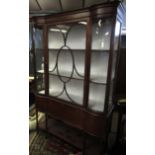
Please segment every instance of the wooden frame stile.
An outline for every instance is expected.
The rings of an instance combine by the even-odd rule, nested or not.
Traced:
[[[39,108],[38,110],[38,105],[36,104],[35,108],[36,106],[36,124],[37,134],[39,131],[39,125],[38,116]],[[38,79],[37,78],[36,67],[36,57],[35,44],[34,37],[33,35],[34,47],[34,55],[35,57],[34,62],[35,66],[34,64],[35,68],[35,79]],[[34,29],[38,27],[41,28],[43,27],[40,25],[39,26],[36,24],[34,24]],[[35,80],[35,88],[37,91],[37,84],[36,80]],[[37,95],[37,92],[34,93]],[[43,39],[42,42],[43,44]],[[33,31],[34,31],[34,30],[33,29]]]
[[[91,17],[89,17],[87,26],[86,39],[86,47],[85,62],[85,71],[84,86],[84,94],[83,103],[85,108],[87,109],[88,108],[88,104],[89,88],[89,83],[90,73],[90,69],[91,53],[91,47],[92,35],[91,31],[92,27],[92,21]]]
[[[106,127],[105,132],[106,132],[104,141],[103,142],[103,153],[107,151],[108,141],[108,136],[111,124],[112,115],[112,111],[109,112],[108,108],[110,91],[111,76],[112,72],[112,64],[113,58],[114,46],[115,32],[115,28],[116,16],[112,16],[112,26],[113,24],[112,28],[113,27],[110,40],[110,49],[109,53],[110,52],[109,56],[108,67],[107,82],[107,84],[105,96],[105,109],[104,114],[105,114],[104,116],[106,117],[105,122],[106,125],[104,126]]]
[[[105,96],[105,111],[104,111],[106,118],[108,115],[108,104],[110,89],[111,78],[112,68],[113,55],[114,49],[114,43],[115,31],[115,27],[116,17],[112,17],[112,26],[113,24],[112,28],[113,27],[111,35],[110,44],[110,49],[109,53],[110,52],[109,56],[108,67],[107,80],[107,84]]]
[[[49,93],[49,82],[48,69],[49,71],[48,66],[48,34],[47,36],[48,32],[48,28],[46,24],[44,24],[43,27],[43,41],[44,55],[44,65],[45,79],[45,96],[48,97]],[[45,127],[48,132],[48,116],[46,112],[45,114]],[[46,104],[48,104],[47,102]]]
[[[85,71],[84,84],[84,91],[83,95],[84,93],[83,97],[84,95],[83,102],[83,107],[84,105],[85,109],[88,109],[88,105],[89,89],[89,83],[90,73],[90,69],[91,53],[91,49],[92,33],[91,34],[92,26],[92,21],[91,17],[89,17],[87,22],[88,22],[87,26],[86,30],[87,28],[86,35],[86,45],[85,60],[85,68],[84,73]],[[85,151],[87,138],[87,134],[83,131],[83,143],[82,154],[85,155]],[[83,119],[86,120],[86,118]]]
[[[115,94],[117,93],[115,93],[116,91],[116,87],[117,75],[119,74],[116,73],[118,70],[119,61],[120,57],[120,50],[121,36],[121,30],[122,24],[118,18],[117,16],[116,18],[116,22],[117,20],[120,24],[119,37],[118,43],[119,42],[118,44],[117,55],[115,69],[115,76],[113,77],[115,77],[114,81],[113,90],[112,96],[114,104],[115,105],[117,101],[117,98]]]
[[[113,85],[112,96],[114,104],[116,103],[115,92],[116,92],[115,87],[116,87],[117,75],[118,66],[120,54],[120,48],[121,36],[121,32],[122,22],[123,22],[121,18],[123,18],[120,15],[121,13],[119,9],[120,9],[121,7],[122,11],[124,11],[122,7],[122,5],[120,5],[118,10],[117,8],[116,13],[113,17],[113,27],[111,39],[110,43],[111,43],[110,53],[109,62],[108,67],[109,65],[108,70],[109,72],[107,78],[108,84],[107,88],[108,90],[108,93],[106,89],[106,101],[107,101],[105,105],[106,106],[105,109],[107,111],[105,111],[107,119],[106,120],[106,125],[107,123],[106,127],[107,127],[106,133],[107,131],[106,136],[106,140],[104,148],[107,148],[108,142],[107,143],[108,138],[108,134],[111,127],[111,122],[113,111],[113,107],[110,109],[108,109],[108,102],[109,98],[108,98],[110,94],[110,86],[112,71],[113,54],[115,49],[114,48],[115,44],[114,46],[115,37],[116,27],[117,21],[118,21],[120,25],[119,30],[118,45],[116,59],[115,70],[114,68],[115,72]],[[119,12],[119,15],[117,15],[117,12]]]
[[[122,42],[121,35],[122,26],[123,24],[121,23],[124,23],[125,15],[125,9],[124,9],[122,4],[120,3],[117,10],[118,14],[117,12],[116,21],[117,21],[121,24],[120,25],[119,40],[117,53],[117,57],[116,61],[117,60],[115,68],[116,71],[118,71],[120,56],[121,55],[120,51],[121,53],[120,49],[121,51],[120,47]],[[114,87],[113,92],[114,90],[113,94],[113,98],[112,96],[114,103],[115,106],[116,104],[116,103],[118,99],[118,98],[123,97],[125,96],[123,95],[122,97],[122,94],[118,96],[117,94],[116,96],[117,91],[116,93],[116,84],[118,76],[118,73],[117,75],[115,71],[115,76]]]
[[[34,73],[34,79],[36,79],[36,70],[35,72],[36,65],[35,61],[36,61],[35,49],[34,36],[33,32],[34,26],[33,20],[32,22],[31,20],[32,24],[32,30],[31,28],[32,37],[32,47],[33,59]],[[36,80],[34,80],[34,81],[35,91],[36,89]]]
[[[48,96],[49,94],[49,86],[48,71],[48,34],[47,36],[48,32],[48,29],[46,23],[43,27],[43,40],[44,40],[43,44],[44,48],[43,46],[44,50],[44,63],[45,77],[45,96]]]

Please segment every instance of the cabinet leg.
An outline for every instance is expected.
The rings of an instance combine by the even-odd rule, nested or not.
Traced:
[[[49,115],[45,114],[45,128],[47,132],[48,130],[48,116]]]
[[[38,115],[38,110],[36,108],[36,124],[37,134],[39,132],[39,128]]]
[[[82,155],[86,155],[86,148],[87,136],[84,132],[83,134],[83,142],[82,151]]]
[[[120,114],[119,112],[118,115],[118,121],[117,130],[116,143],[117,145],[119,143],[119,139],[121,134],[121,124],[123,115],[121,110]]]
[[[103,141],[103,146],[102,144],[103,148],[101,152],[101,155],[107,155],[109,145],[108,144],[109,135],[111,128],[112,115],[111,115],[108,122],[107,127],[105,139]]]
[[[48,138],[48,116],[49,115],[45,114],[45,128],[47,135],[46,133],[46,138]]]

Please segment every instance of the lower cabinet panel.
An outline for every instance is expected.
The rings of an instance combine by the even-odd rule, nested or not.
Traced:
[[[85,115],[85,119],[84,119],[85,121],[84,126],[84,130],[89,133],[96,136],[100,137],[104,137],[105,135],[105,118],[102,114],[102,116],[98,115],[94,115],[90,113],[86,112]]]
[[[84,128],[83,127],[83,114],[84,114],[82,110],[82,108],[80,108],[61,103],[56,101],[50,100],[49,101],[47,107],[47,113],[52,116],[74,127],[76,127],[80,129]]]
[[[86,132],[95,136],[102,136],[102,138],[105,134],[105,119],[103,115],[99,114],[98,115],[96,114],[90,113],[84,109],[84,108],[72,105],[67,105],[69,104],[59,102],[45,97],[37,97],[36,99],[37,105],[36,103],[38,110],[39,110],[48,114],[52,117],[56,119],[60,120],[72,126],[85,131]]]
[[[44,97],[40,96],[42,97],[38,96],[36,98],[36,106],[38,110],[42,112],[46,112],[47,111],[48,99],[45,97]]]
[[[63,113],[62,109],[62,105],[54,101],[49,100],[47,107],[47,113],[52,116],[58,118],[56,119],[61,119],[62,117],[62,113]]]

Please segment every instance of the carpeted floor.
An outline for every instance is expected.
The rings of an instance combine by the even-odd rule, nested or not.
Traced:
[[[29,151],[30,155],[80,155],[79,151],[75,148],[68,144],[53,136],[45,135],[48,134],[43,131],[39,131],[38,135],[37,133],[31,144],[29,149],[30,149]]]
[[[54,119],[49,119],[48,127],[49,131],[50,132],[45,132],[45,117],[42,117],[39,122],[39,127],[40,129],[38,134],[35,130],[31,130],[29,136],[30,134],[30,139],[29,154],[32,155],[81,155],[81,152],[79,151],[82,147],[83,143],[83,133],[78,130],[74,129],[60,121],[52,120]],[[87,148],[85,154],[88,155],[97,155],[101,153],[103,147],[103,143],[99,140],[96,139],[91,136],[87,136],[87,143],[86,141]],[[117,146],[117,147],[112,150],[112,151],[107,154],[109,155],[117,155],[115,154],[125,155],[125,149],[121,147]],[[65,141],[59,140],[61,139],[56,137],[62,137],[60,138],[65,139]],[[50,133],[54,133],[52,134],[48,134]],[[73,144],[71,145],[68,144]]]
[[[45,132],[45,117],[41,117],[43,118],[39,121],[39,127],[40,129],[38,134],[36,131],[37,130],[31,130],[30,133],[30,145],[29,149],[30,155],[81,155],[80,150],[82,149],[83,143],[83,132],[82,132],[71,127],[65,124],[60,121],[55,121],[57,120],[50,119],[48,125],[49,129],[49,133]],[[95,155],[99,153],[97,152],[100,152],[102,148],[102,144],[101,141],[95,141],[97,140],[91,137],[93,136],[87,136],[87,140],[86,144],[87,146],[86,153],[88,155]],[[59,140],[61,139],[65,139],[65,141]],[[61,138],[56,138],[56,137],[60,137]],[[49,134],[52,133],[54,134]]]

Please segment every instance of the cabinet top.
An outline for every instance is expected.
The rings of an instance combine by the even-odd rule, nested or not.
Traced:
[[[99,17],[104,17],[113,16],[117,14],[121,19],[124,19],[125,17],[125,9],[124,5],[121,2],[117,1],[113,1],[115,2],[110,2],[94,5],[84,9],[81,9],[73,11],[64,12],[62,13],[52,14],[44,16],[37,16],[31,17],[29,18],[30,22],[33,22],[40,25],[47,24],[49,24],[59,22],[64,22],[83,19],[88,19],[88,17],[96,16]]]

